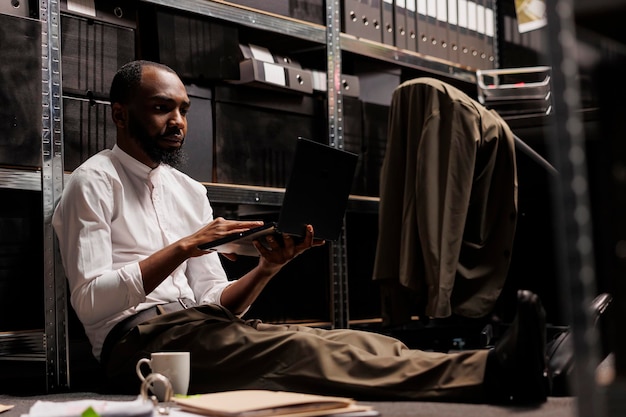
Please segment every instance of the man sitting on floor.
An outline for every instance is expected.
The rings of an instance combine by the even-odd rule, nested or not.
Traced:
[[[124,65],[113,79],[110,94],[113,120],[117,129],[117,142],[112,150],[105,150],[90,158],[73,172],[52,218],[71,292],[71,302],[107,375],[121,389],[137,393],[139,382],[134,371],[137,360],[158,351],[191,351],[190,394],[239,389],[268,389],[348,396],[361,399],[431,400],[435,401],[540,403],[546,399],[544,375],[545,318],[538,296],[527,291],[518,292],[518,313],[512,327],[494,349],[445,353],[411,350],[397,340],[378,334],[352,330],[328,330],[290,325],[273,325],[240,318],[275,274],[293,258],[321,242],[314,240],[314,230],[309,224],[304,240],[298,244],[288,236],[255,245],[261,255],[257,266],[237,280],[228,281],[217,254],[198,249],[199,244],[256,226],[261,223],[214,218],[205,187],[174,168],[179,160],[187,128],[186,116],[191,104],[182,81],[172,69],[154,62],[136,61]]]

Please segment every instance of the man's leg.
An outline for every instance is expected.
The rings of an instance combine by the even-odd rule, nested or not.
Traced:
[[[510,331],[495,350],[470,351],[448,354],[411,350],[398,341],[382,335],[349,330],[325,330],[294,326],[251,325],[222,312],[218,307],[208,306],[159,317],[139,326],[117,344],[113,350],[108,368],[110,376],[120,384],[129,384],[138,393],[139,381],[134,372],[136,360],[156,351],[190,351],[192,360],[190,394],[237,389],[271,389],[348,396],[358,399],[401,399],[476,402],[544,402],[546,392],[543,383],[545,335],[541,303],[533,293],[521,292],[518,301],[518,316]]]
[[[113,349],[107,369],[110,377],[127,392],[139,392],[139,381],[134,371],[136,361],[156,351],[190,351],[192,364],[189,393],[202,393],[238,389],[260,389],[283,390],[346,396],[362,399],[425,399],[455,401],[482,401],[482,382],[488,351],[483,351],[448,354],[410,350],[399,341],[382,335],[349,330],[327,330],[308,328],[301,326],[276,326],[261,324],[256,328],[238,319],[221,316],[218,308],[208,306],[161,316],[139,326],[120,341]]]

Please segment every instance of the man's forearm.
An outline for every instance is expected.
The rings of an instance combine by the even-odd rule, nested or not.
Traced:
[[[144,289],[146,294],[150,293],[162,282],[179,266],[185,261],[190,258],[190,249],[183,239],[160,250],[147,258],[139,262],[140,270],[141,268]]]
[[[221,296],[221,304],[236,314],[242,313],[254,302],[270,280],[271,280],[281,268],[272,269],[262,268],[258,266],[240,278],[232,284],[225,288]]]

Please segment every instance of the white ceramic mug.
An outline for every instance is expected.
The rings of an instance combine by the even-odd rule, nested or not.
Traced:
[[[150,358],[143,358],[138,361],[136,365],[136,372],[141,381],[145,381],[145,376],[140,368],[144,364],[148,365],[152,373],[159,373],[169,379],[173,388],[174,394],[187,395],[190,377],[190,352],[156,352],[151,354]],[[155,386],[155,391],[165,391]],[[158,397],[163,397],[157,392],[153,392]]]

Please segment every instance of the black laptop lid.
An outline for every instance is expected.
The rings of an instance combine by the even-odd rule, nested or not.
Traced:
[[[323,144],[302,138],[298,138],[290,177],[286,188],[278,222],[268,224],[239,233],[235,233],[214,241],[202,244],[198,247],[205,250],[212,249],[220,252],[254,256],[260,255],[253,244],[254,240],[262,241],[266,235],[277,232],[297,236],[304,236],[307,223],[313,225],[315,238],[332,241],[337,240],[342,230],[343,219],[349,197],[358,156],[354,154]]]
[[[292,235],[303,236],[307,224],[313,224],[315,238],[333,241],[337,240],[342,230],[343,218],[347,205],[352,184],[358,156],[349,152],[304,138],[298,138],[292,167],[280,213],[278,225],[278,231]]]

